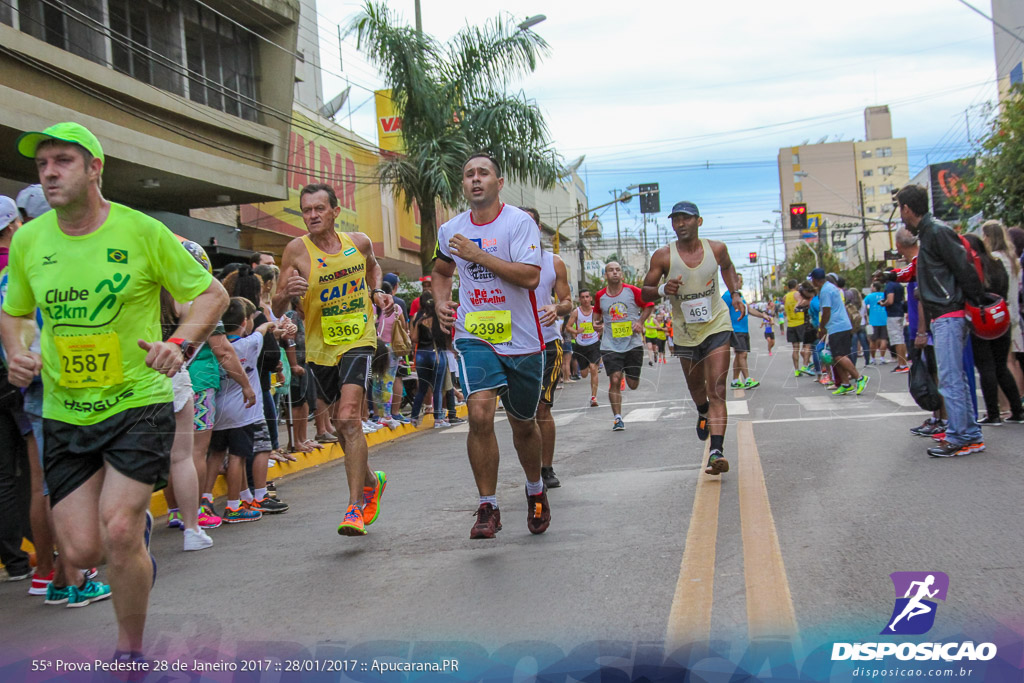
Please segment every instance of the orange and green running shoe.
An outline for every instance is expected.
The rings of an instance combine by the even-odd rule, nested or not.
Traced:
[[[382,471],[374,472],[377,483],[376,487],[364,487],[363,492],[364,505],[363,510],[363,515],[364,525],[368,526],[374,522],[377,518],[379,513],[379,502],[386,488],[387,482],[386,474]]]
[[[363,512],[357,504],[349,505],[342,522],[338,527],[338,535],[355,536],[367,535],[364,525]]]

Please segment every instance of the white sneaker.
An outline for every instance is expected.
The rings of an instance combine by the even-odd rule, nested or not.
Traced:
[[[372,433],[377,431],[383,427],[369,420],[362,422],[364,431],[364,433]]]
[[[392,430],[396,429],[400,426],[400,422],[394,419],[390,418],[385,418],[381,420],[380,424],[386,426]]]
[[[187,528],[184,532],[184,551],[192,551],[205,549],[213,546],[213,539],[202,529],[195,531]]]
[[[435,420],[433,429],[441,429],[453,427],[448,421],[444,419],[439,420]]]

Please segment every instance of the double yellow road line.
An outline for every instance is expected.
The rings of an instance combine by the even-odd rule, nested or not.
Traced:
[[[780,639],[796,641],[798,633],[794,608],[751,422],[738,422],[738,453],[733,471],[738,479],[748,635],[751,641],[758,639]],[[709,446],[705,446],[678,580],[670,612],[666,638],[666,650],[671,651],[685,644],[707,642],[710,638],[711,628],[720,496],[723,478],[703,474],[703,464],[707,461]]]

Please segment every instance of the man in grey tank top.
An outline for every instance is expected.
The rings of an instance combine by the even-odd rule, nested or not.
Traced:
[[[737,273],[724,243],[700,238],[698,232],[702,222],[697,205],[688,201],[677,202],[669,216],[678,240],[657,250],[652,256],[642,291],[644,301],[653,302],[665,296],[673,303],[674,337],[673,355],[679,357],[690,394],[698,409],[697,434],[701,442],[710,438],[709,459],[705,470],[706,474],[717,475],[729,471],[729,464],[724,455],[724,437],[727,423],[726,384],[730,361],[730,345],[733,337],[732,324],[728,309],[719,292],[718,271],[730,291],[732,304],[742,319],[746,314]]]

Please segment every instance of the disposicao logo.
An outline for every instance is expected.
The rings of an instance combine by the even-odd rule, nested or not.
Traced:
[[[885,627],[879,635],[919,635],[927,633],[934,625],[938,605],[936,600],[946,601],[949,585],[949,578],[945,573],[936,571],[918,572],[895,572],[890,575],[895,591],[894,607]],[[834,643],[831,660],[880,660],[888,656],[895,656],[900,660],[986,661],[995,658],[998,648],[992,643],[976,644],[972,641],[939,643],[935,642],[902,642]]]
[[[937,607],[936,599],[945,601],[949,586],[949,578],[944,572],[895,572],[889,575],[895,587],[896,597],[894,608],[888,624],[881,634],[919,635],[928,632],[934,624]]]

